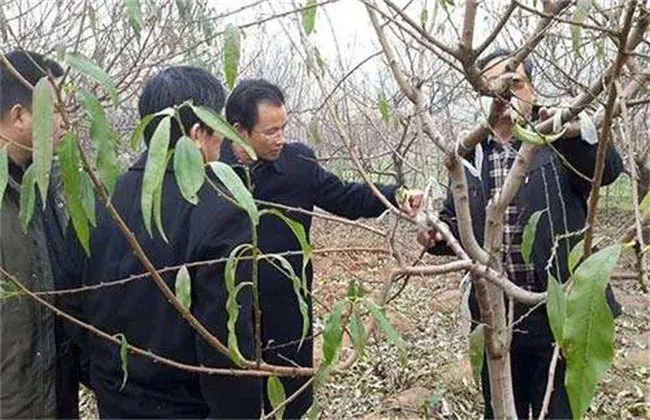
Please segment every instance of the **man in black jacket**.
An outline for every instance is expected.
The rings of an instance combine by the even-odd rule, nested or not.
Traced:
[[[128,378],[124,384],[121,361],[117,346],[103,339],[88,335],[84,350],[88,360],[91,386],[96,395],[101,417],[116,418],[259,418],[261,382],[254,378],[199,374],[158,363],[147,357],[128,354]],[[152,263],[158,269],[193,262],[227,257],[236,245],[250,241],[250,224],[245,213],[218,194],[206,183],[200,191],[198,205],[193,205],[184,199],[176,182],[172,164],[168,165],[162,185],[162,222],[168,241],[164,240],[156,230],[151,237],[144,227],[140,202],[146,158],[146,152],[117,182],[112,202]],[[81,316],[85,321],[110,334],[123,334],[130,344],[182,363],[212,367],[233,367],[232,363],[208,344],[171,305],[150,278],[141,278],[122,285],[99,288],[84,294],[81,304]],[[86,260],[80,257],[80,247],[75,243],[72,247],[70,266],[64,275],[69,287],[82,285],[90,286],[147,272],[102,204],[98,206],[98,224],[91,234],[91,257]],[[173,67],[162,71],[147,83],[138,103],[141,118],[188,101],[220,113],[225,99],[224,89],[218,80],[203,70],[191,67]],[[224,280],[224,264],[198,266],[189,270],[191,281],[191,313],[223,343],[227,342],[226,290]],[[200,147],[206,161],[217,161],[222,137],[207,126],[188,108],[180,110],[181,127],[174,117],[170,131],[171,148],[184,133]],[[238,330],[239,348],[245,357],[252,357],[253,341],[250,288],[245,287],[238,295],[240,310]],[[147,145],[162,117],[157,117],[147,126],[144,137]],[[174,291],[176,272],[162,274],[168,287]],[[222,186],[215,178],[212,183]]]
[[[252,145],[260,159],[251,165],[243,150],[229,142],[223,142],[221,157],[223,161],[236,167],[249,166],[254,198],[258,200],[311,211],[316,206],[337,215],[352,219],[378,216],[387,209],[366,184],[343,181],[320,166],[312,150],[303,143],[286,143],[284,131],[287,123],[287,114],[283,92],[276,86],[262,79],[242,80],[231,94],[226,105],[226,116],[230,124]],[[313,365],[313,326],[303,343],[301,339],[302,317],[291,281],[284,274],[263,261],[260,265],[260,295],[262,311],[262,324],[263,358],[268,363],[292,366],[296,365],[308,367]],[[299,251],[301,247],[291,229],[281,220],[274,216],[263,216],[259,226],[259,245],[263,253],[279,253],[289,251]],[[286,418],[299,418],[310,408],[314,397],[310,387],[286,406]],[[409,213],[420,204],[421,193],[405,191],[402,208]],[[280,211],[300,223],[309,235],[312,215],[295,211]],[[288,396],[293,394],[306,382],[305,378],[281,378]],[[396,206],[396,186],[376,185],[383,196]],[[312,265],[308,264],[306,272],[309,293],[306,297],[309,308],[310,326],[312,315],[311,287],[313,276]],[[301,255],[288,258],[295,272],[300,276],[303,260]],[[268,413],[272,407],[265,397],[265,409]]]
[[[545,292],[548,273],[564,282],[569,278],[568,255],[571,247],[579,241],[578,233],[585,225],[587,209],[586,201],[590,190],[589,178],[593,177],[597,145],[587,139],[579,137],[560,139],[537,152],[519,192],[507,209],[505,216],[503,244],[503,267],[511,281],[528,290],[536,292]],[[539,416],[545,391],[549,365],[553,351],[553,340],[544,305],[534,311],[519,323],[513,337],[511,348],[511,359],[515,404],[519,418],[528,418],[531,408],[535,419]],[[483,244],[487,204],[500,190],[520,146],[512,137],[513,121],[509,103],[496,99],[490,119],[492,134],[476,147],[482,149],[482,162],[476,162],[476,151],[468,157],[481,174],[480,179],[466,171],[473,231],[479,244]],[[534,97],[530,81],[533,64],[527,61],[520,65],[514,77],[512,89],[522,115],[534,120],[537,111],[532,105]],[[557,366],[553,392],[548,414],[548,418],[571,418],[571,412],[564,384],[565,361],[561,359]],[[523,260],[521,250],[523,229],[532,212],[546,210],[539,219],[530,265]],[[504,73],[510,51],[498,50],[477,63],[487,79],[497,77]],[[621,158],[611,143],[607,149],[603,185],[611,184],[622,171]],[[417,239],[433,253],[442,254],[452,253],[438,232],[428,231],[420,234]],[[448,224],[455,237],[459,237],[452,197],[450,190],[439,218]],[[487,369],[484,364],[482,382],[486,418],[493,418]],[[480,312],[473,288],[469,300],[473,322],[480,322]],[[621,312],[609,288],[608,299],[615,317]],[[531,308],[516,303],[514,319],[518,319]],[[554,239],[558,239],[556,253],[552,255]],[[548,112],[542,108],[539,114]]]

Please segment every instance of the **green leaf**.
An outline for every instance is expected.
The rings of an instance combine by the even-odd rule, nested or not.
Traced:
[[[86,112],[89,117],[91,122],[90,131],[90,136],[97,151],[97,167],[99,175],[110,194],[112,194],[116,183],[121,171],[118,163],[115,149],[118,136],[111,128],[100,101],[91,93],[84,89],[80,89],[80,93]]]
[[[163,182],[161,181],[153,196],[153,214],[154,218],[158,231],[165,243],[170,243],[165,233],[162,221],[162,204],[163,186]],[[173,154],[173,150],[169,150],[165,162],[165,168],[168,167],[171,158]]]
[[[318,118],[314,117],[310,120],[308,128],[308,138],[311,144],[316,145],[320,144],[321,140],[320,132],[319,127],[319,123]]]
[[[426,6],[422,8],[420,15],[420,22],[422,27],[425,28],[428,22],[428,10]]]
[[[236,25],[230,24],[226,27],[225,34],[223,51],[224,73],[227,85],[231,91],[234,87],[238,74],[239,63],[241,56],[241,40],[239,28]]]
[[[561,284],[552,276],[548,275],[547,298],[546,308],[550,326],[556,342],[560,347],[563,347],[564,339],[564,325],[566,318],[566,296]]]
[[[354,348],[359,358],[363,358],[366,341],[366,334],[365,327],[363,323],[359,314],[355,310],[351,316],[348,325],[348,327]]]
[[[388,123],[390,119],[390,106],[388,101],[384,94],[382,93],[379,98],[379,109],[381,114],[382,120],[386,123]]]
[[[143,24],[142,17],[140,2],[139,0],[124,0],[124,2],[129,18],[132,28],[138,37]]]
[[[231,126],[224,118],[207,108],[198,106],[190,105],[193,111],[198,117],[198,118],[212,129],[220,133],[243,148],[251,158],[253,160],[257,160],[257,156],[254,150],[247,141],[242,138]]]
[[[175,112],[174,108],[167,108],[163,110],[154,114],[147,115],[142,118],[140,122],[136,128],[133,132],[129,142],[130,146],[132,150],[136,150],[140,143],[143,139],[145,130],[149,123],[157,116],[174,116]]]
[[[440,3],[444,10],[448,10],[448,7],[451,6],[453,7],[455,4],[454,5],[454,0],[439,0]]]
[[[348,303],[347,301],[343,300],[336,303],[328,317],[325,323],[323,333],[323,365],[329,366],[336,362],[342,342],[342,314],[343,310]]]
[[[188,269],[184,264],[177,273],[175,283],[175,295],[181,304],[185,309],[190,310],[192,301],[191,292],[191,281]]]
[[[205,171],[203,157],[200,151],[194,142],[186,136],[182,136],[179,140],[176,145],[174,153],[174,173],[182,195],[189,202],[196,205],[198,202],[198,192],[201,188],[205,179]]]
[[[307,35],[310,35],[313,31],[315,26],[315,22],[317,9],[317,4],[316,0],[308,0],[305,6],[307,7],[301,11],[302,17],[302,21],[303,27]]]
[[[577,0],[576,11],[573,17],[573,21],[577,23],[582,23],[588,15],[591,9],[594,5],[593,0]],[[580,46],[581,38],[580,36],[582,27],[580,25],[571,25],[571,33],[573,50],[577,57],[582,58],[580,51]]]
[[[606,300],[605,290],[623,247],[617,244],[608,247],[592,255],[575,270],[572,290],[567,299],[566,312],[567,316],[564,328],[564,340],[567,357],[567,363],[565,384],[574,418],[582,418],[592,399],[598,383],[611,364],[614,354],[614,328],[613,317]]]
[[[570,252],[568,259],[569,270],[572,275],[574,271],[578,265],[584,254],[584,242],[585,241],[581,240],[574,246]]]
[[[281,267],[276,267],[286,275],[292,282],[294,293],[298,301],[299,309],[301,313],[302,323],[301,341],[299,347],[301,347],[304,339],[306,338],[310,331],[310,325],[311,325],[309,313],[309,306],[301,291],[303,290],[303,283],[297,276],[292,266],[284,256],[269,254],[262,257],[274,265],[273,261],[279,262]]]
[[[643,198],[639,207],[642,214],[646,213],[650,208],[650,192],[648,192]]]
[[[67,53],[65,56],[65,60],[69,65],[101,85],[109,94],[114,104],[117,105],[119,100],[117,88],[111,79],[109,75],[94,62],[86,57],[79,53]]]
[[[7,152],[5,147],[0,150],[0,210],[2,207],[3,200],[8,182],[9,177],[8,164],[8,157]]]
[[[485,328],[484,324],[480,324],[470,333],[469,342],[469,349],[470,361],[472,368],[473,377],[477,386],[481,385],[481,376],[484,360],[485,334]]]
[[[400,358],[403,364],[406,364],[406,354],[405,343],[401,337],[389,322],[383,310],[373,301],[367,298],[362,301],[369,310],[371,314],[378,324],[381,331],[385,333],[391,343],[395,345],[398,349],[400,354]]]
[[[46,207],[50,175],[53,157],[54,117],[54,105],[52,95],[52,87],[47,77],[43,77],[37,83],[34,88],[32,96],[32,112],[33,160],[35,168],[36,183],[40,191],[42,204],[44,208]]]
[[[81,178],[83,173],[81,164],[80,153],[77,144],[78,140],[76,134],[72,132],[68,132],[63,138],[58,148],[58,155],[61,168],[61,172],[68,210],[76,235],[86,254],[90,256],[90,231],[88,219],[83,207],[81,189],[82,185]]]
[[[225,270],[225,283],[228,296],[226,303],[226,308],[228,315],[227,327],[228,331],[228,343],[229,355],[232,361],[239,367],[244,367],[245,360],[240,351],[238,345],[236,325],[239,314],[239,305],[237,301],[237,295],[242,288],[247,285],[253,285],[249,282],[242,282],[236,286],[236,272],[239,261],[240,254],[253,248],[251,244],[240,244],[232,250],[226,263]]]
[[[120,340],[119,349],[119,354],[121,363],[121,367],[123,375],[123,380],[120,389],[121,392],[123,390],[126,384],[128,377],[128,343],[126,337],[121,333],[114,336]]]
[[[219,179],[230,192],[232,195],[238,206],[245,210],[254,226],[258,226],[260,216],[256,205],[251,194],[246,188],[241,180],[232,167],[222,162],[210,162],[210,167]]]
[[[281,404],[286,400],[286,396],[284,387],[281,381],[278,377],[274,376],[269,376],[267,382],[267,391],[269,400],[273,409],[275,410]],[[276,412],[275,417],[280,420],[284,418],[285,407],[282,407]]]
[[[526,264],[530,264],[530,257],[532,250],[535,238],[537,227],[540,217],[546,210],[546,209],[534,212],[530,217],[525,225],[522,237],[521,253],[523,259]]]
[[[92,226],[96,226],[96,209],[95,204],[96,204],[94,187],[89,175],[84,172],[81,177],[81,204],[87,218]]]
[[[20,203],[19,218],[23,232],[26,233],[30,222],[33,216],[36,198],[35,187],[36,183],[35,176],[34,164],[31,164],[24,173],[20,190]]]
[[[154,195],[159,188],[162,182],[166,168],[167,156],[170,140],[170,117],[167,116],[162,119],[158,125],[152,137],[148,150],[144,173],[141,200],[141,209],[145,227],[148,233],[152,236],[151,225],[151,219],[154,200]]]

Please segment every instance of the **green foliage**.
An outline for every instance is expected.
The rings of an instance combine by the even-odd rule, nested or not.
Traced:
[[[106,117],[103,107],[97,98],[91,93],[84,89],[80,89],[80,94],[87,114],[91,121],[90,132],[90,136],[97,151],[97,167],[99,175],[110,194],[112,194],[116,183],[121,171],[118,163],[115,149],[118,136],[111,127]]]
[[[305,7],[302,11],[302,21],[303,27],[307,35],[310,35],[313,31],[315,26],[315,22],[317,9],[317,0],[308,0]]]
[[[90,255],[90,230],[88,217],[84,209],[82,195],[82,188],[83,184],[81,179],[84,174],[82,171],[80,153],[77,144],[77,138],[76,134],[72,132],[68,132],[61,141],[58,150],[58,155],[60,164],[64,190],[69,214],[76,234],[79,241],[87,255]]]
[[[129,18],[132,27],[137,37],[139,38],[141,28],[143,23],[140,2],[140,0],[124,0],[124,2]]]
[[[114,104],[117,105],[119,100],[117,88],[111,79],[109,75],[94,62],[79,53],[67,53],[65,56],[65,60],[69,65],[88,77],[100,84],[109,94]]]
[[[380,329],[387,337],[390,342],[398,348],[400,355],[400,359],[404,365],[406,362],[406,347],[404,341],[390,323],[383,310],[373,301],[367,298],[362,301],[377,323]]]
[[[363,357],[366,343],[366,332],[365,327],[361,318],[357,311],[353,309],[353,312],[349,319],[348,328],[355,351],[360,359]]]
[[[639,207],[642,214],[647,212],[650,208],[650,192],[648,192],[643,198]]]
[[[267,382],[267,391],[269,399],[271,405],[274,410],[281,404],[286,400],[286,396],[284,387],[281,381],[278,377],[274,376],[269,376]],[[276,412],[275,417],[280,420],[284,418],[285,407],[282,407]]]
[[[328,317],[324,325],[323,338],[323,364],[329,366],[335,363],[338,358],[342,342],[342,317],[343,309],[349,304],[345,299],[336,303]]]
[[[253,285],[249,282],[242,282],[236,285],[236,272],[240,255],[247,251],[252,249],[252,245],[248,244],[241,244],[232,250],[226,263],[225,270],[225,283],[228,296],[226,303],[226,308],[228,315],[227,327],[228,331],[228,343],[229,355],[232,361],[239,367],[243,367],[245,360],[240,351],[238,346],[236,325],[239,314],[239,305],[237,301],[237,296],[240,290],[246,286]]]
[[[485,337],[485,325],[480,323],[471,333],[469,339],[469,348],[470,362],[472,367],[472,371],[475,382],[478,387],[481,383],[481,372],[483,367],[484,359]]]
[[[202,154],[194,142],[186,136],[182,136],[176,144],[174,155],[174,173],[182,195],[189,202],[196,205],[198,202],[198,192],[201,188],[205,179],[205,171]]]
[[[573,288],[567,299],[566,308],[566,321],[564,325],[564,343],[567,356],[567,363],[565,383],[574,418],[582,418],[592,399],[597,385],[613,360],[614,352],[614,327],[613,318],[606,299],[605,290],[622,249],[622,245],[612,245],[594,254],[582,263],[574,273]]]
[[[32,128],[33,142],[33,163],[35,167],[35,171],[36,183],[41,194],[42,207],[46,206],[50,175],[53,157],[54,117],[54,105],[52,95],[52,88],[47,77],[42,77],[34,87],[32,98],[32,102],[33,124]]]
[[[238,74],[238,69],[241,56],[241,38],[239,29],[236,25],[230,24],[226,27],[225,34],[223,52],[223,62],[225,79],[229,89],[233,90]]]
[[[551,329],[556,342],[561,347],[563,347],[564,339],[564,324],[566,320],[566,296],[561,284],[553,276],[549,275],[548,277],[546,309]]]
[[[141,200],[141,209],[145,227],[148,233],[152,236],[151,225],[151,218],[154,205],[154,197],[156,190],[160,189],[166,169],[167,155],[170,139],[170,117],[166,116],[159,123],[152,137],[148,150],[144,173]]]
[[[167,108],[157,113],[148,115],[142,118],[140,122],[132,134],[131,138],[129,142],[132,150],[136,150],[142,140],[144,135],[144,131],[148,125],[155,117],[160,116],[174,116],[175,112],[174,108]]]
[[[205,107],[190,105],[193,111],[202,121],[212,129],[220,133],[244,149],[253,160],[257,160],[257,156],[254,150],[231,126],[224,118]]]
[[[573,21],[579,24],[583,22],[588,15],[594,4],[594,0],[577,0],[576,10],[573,17]],[[580,51],[581,33],[581,29],[582,29],[580,25],[571,25],[571,32],[572,44],[573,50],[577,57],[582,58]]]
[[[31,164],[24,173],[20,190],[20,204],[19,217],[22,230],[26,233],[32,218],[34,214],[34,210],[36,198],[36,194],[35,190],[36,184],[34,164]]]
[[[246,188],[232,167],[222,162],[210,162],[210,167],[219,179],[230,192],[238,206],[245,210],[254,226],[258,226],[260,215],[256,205],[251,194]]]
[[[162,220],[162,204],[163,184],[162,179],[153,195],[153,216],[160,235],[167,244],[169,242],[164,231]],[[166,168],[169,166],[169,162],[174,152],[170,150],[167,154],[164,167]]]
[[[1,211],[4,196],[8,182],[9,178],[8,165],[8,157],[7,152],[5,147],[0,150],[0,209]]]
[[[572,275],[574,271],[578,265],[583,257],[584,253],[584,241],[582,240],[576,244],[572,249],[569,254],[568,260],[569,270]]]
[[[524,128],[520,123],[514,125],[513,131],[513,135],[518,141],[538,146],[546,145],[552,143],[563,136],[566,129],[563,129],[559,132],[554,134],[548,135],[543,135],[535,131]]]
[[[308,139],[311,144],[316,145],[321,144],[321,138],[318,118],[314,117],[309,121],[308,132]]]
[[[114,336],[120,340],[119,349],[119,354],[121,363],[121,367],[123,375],[123,380],[120,389],[121,392],[124,388],[128,379],[128,343],[126,337],[121,333]]]
[[[96,222],[95,193],[94,187],[89,175],[85,172],[80,175],[81,187],[81,204],[87,217],[89,221],[92,226],[96,226]]]
[[[179,302],[185,309],[190,310],[192,301],[191,292],[191,281],[188,269],[184,264],[177,273],[175,281],[175,295]]]
[[[547,209],[544,209],[533,213],[528,220],[524,228],[522,239],[521,251],[522,257],[526,264],[530,264],[530,257],[535,238],[537,227],[540,217]]]
[[[387,124],[390,120],[390,106],[388,101],[384,94],[382,93],[379,97],[378,104],[382,119]]]

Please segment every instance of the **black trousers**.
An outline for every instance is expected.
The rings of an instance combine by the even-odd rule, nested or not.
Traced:
[[[514,396],[518,419],[528,419],[531,411],[533,418],[537,419],[542,408],[548,377],[548,371],[553,352],[553,346],[549,343],[545,344],[521,334],[515,334],[510,352]],[[564,383],[566,365],[564,360],[560,358],[557,363],[554,380],[554,384],[548,411],[546,417],[553,419],[567,419],[572,418],[569,402]],[[484,414],[486,419],[495,418],[492,409],[487,362],[485,359],[482,374],[482,387],[485,405]]]

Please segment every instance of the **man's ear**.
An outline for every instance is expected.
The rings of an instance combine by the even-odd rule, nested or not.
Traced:
[[[247,139],[248,139],[249,135],[249,133],[239,122],[235,122],[233,125],[233,127],[242,138]]]
[[[199,123],[195,123],[190,129],[188,133],[187,134],[189,138],[199,145],[204,139],[205,130],[201,126]]]
[[[25,127],[25,125],[29,124],[30,120],[29,112],[23,105],[19,104],[15,104],[8,112],[8,122],[13,126],[20,129]]]

